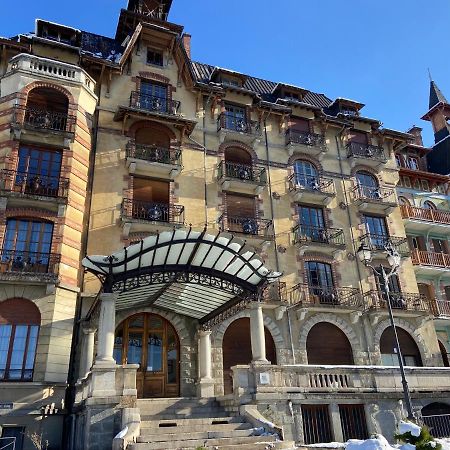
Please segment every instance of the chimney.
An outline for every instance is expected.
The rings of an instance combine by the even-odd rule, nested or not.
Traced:
[[[406,132],[414,136],[414,144],[418,145],[423,146],[422,133],[422,128],[421,128],[414,125]]]
[[[192,35],[184,33],[186,34],[183,34],[182,39],[183,45],[190,60],[191,58],[191,36]]]

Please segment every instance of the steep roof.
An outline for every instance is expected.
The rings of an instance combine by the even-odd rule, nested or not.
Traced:
[[[429,107],[429,109],[431,109],[435,106],[440,103],[443,103],[448,104],[448,101],[438,87],[436,83],[432,80],[431,79],[430,86]]]

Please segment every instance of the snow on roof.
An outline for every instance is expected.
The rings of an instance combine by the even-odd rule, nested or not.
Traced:
[[[48,20],[37,18],[35,20],[36,27],[36,31],[38,22],[44,22],[53,25],[61,27],[68,29],[70,29],[76,32],[81,33],[81,30],[65,25],[54,22]]]

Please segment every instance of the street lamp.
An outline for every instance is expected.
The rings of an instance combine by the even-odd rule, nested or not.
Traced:
[[[405,374],[403,357],[400,346],[395,322],[392,310],[389,284],[389,280],[392,276],[396,275],[400,266],[401,257],[398,252],[392,244],[386,245],[385,250],[387,255],[387,259],[390,266],[390,270],[388,273],[382,265],[378,270],[371,264],[372,258],[372,253],[370,247],[362,243],[357,252],[357,255],[361,262],[367,267],[371,268],[376,277],[378,275],[382,277],[386,296],[390,320],[394,334],[396,350],[401,376],[404,397],[409,420],[414,420],[415,418],[413,412],[412,403],[409,389]]]

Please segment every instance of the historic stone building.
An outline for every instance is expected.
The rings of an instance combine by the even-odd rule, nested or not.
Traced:
[[[448,299],[421,284],[438,274],[421,271],[419,247],[410,249],[406,232],[416,229],[405,202],[400,209],[396,190],[400,175],[407,175],[398,155],[425,155],[415,129],[405,133],[381,127],[381,121],[364,116],[362,103],[343,98],[333,99],[303,88],[262,79],[190,60],[190,36],[167,19],[172,1],[130,0],[121,13],[114,39],[37,19],[35,33],[0,40],[1,263],[0,280],[0,425],[3,438],[16,437],[16,448],[31,449],[30,433],[42,434],[52,449],[166,448],[235,445],[265,449],[276,437],[258,435],[261,427],[285,440],[276,446],[358,438],[380,431],[392,438],[396,419],[404,415],[403,397],[382,279],[360,261],[357,254],[361,246],[372,251],[374,267],[388,267],[387,247],[402,255],[400,271],[391,280],[392,303],[415,411],[431,414],[447,412],[442,404],[450,401],[450,381],[433,320],[436,304],[448,309]],[[432,174],[420,174],[435,186],[445,186],[448,180]]]

